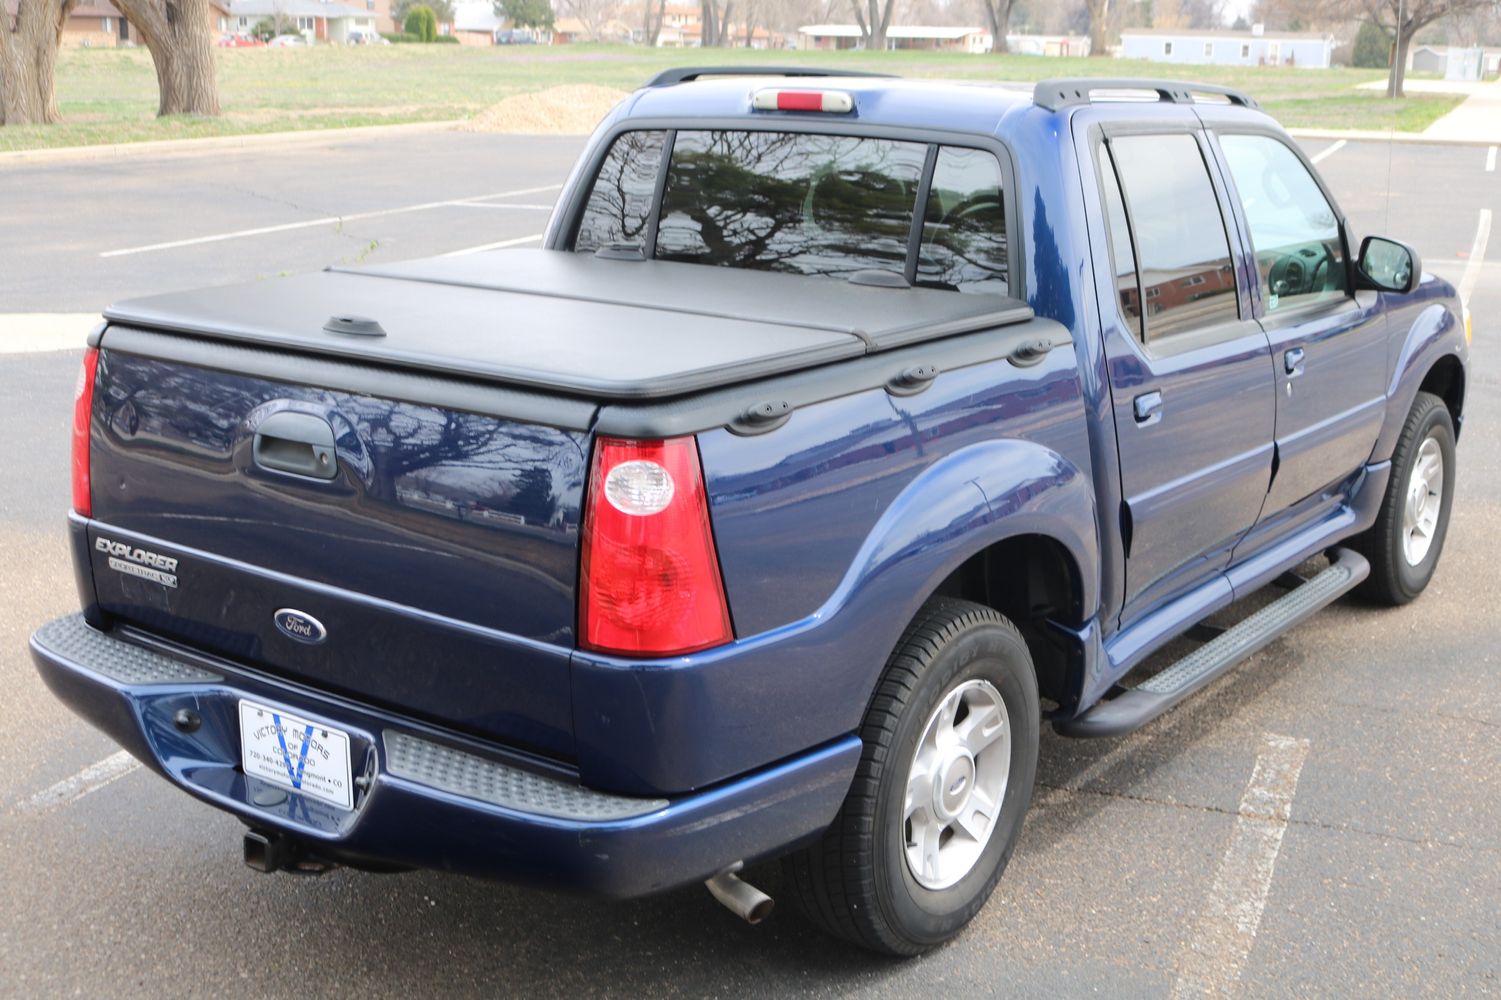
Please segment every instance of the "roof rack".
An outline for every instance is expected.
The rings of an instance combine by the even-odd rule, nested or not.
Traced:
[[[794,77],[873,77],[889,78],[893,75],[859,71],[781,66],[718,66],[714,67],[679,67],[665,70],[644,85],[648,88],[664,87],[712,76],[771,76]]]
[[[1259,108],[1257,102],[1245,93],[1220,86],[1179,81],[1121,78],[1068,78],[1042,81],[1035,85],[1033,99],[1036,105],[1051,111],[1092,102],[1092,92],[1105,90],[1116,91],[1128,90],[1156,92],[1159,102],[1182,104],[1195,104],[1195,94],[1211,94],[1226,98],[1230,103],[1249,108]]]

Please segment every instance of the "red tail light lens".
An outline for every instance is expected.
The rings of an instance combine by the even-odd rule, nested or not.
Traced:
[[[92,406],[98,359],[98,348],[89,348],[85,352],[75,391],[72,437],[72,508],[82,516],[92,516],[89,449]]]
[[[728,642],[733,636],[709,520],[707,499],[695,440],[691,436],[664,440],[627,440],[598,438],[591,468],[582,535],[580,641],[588,649],[637,656],[663,656],[687,653]]]

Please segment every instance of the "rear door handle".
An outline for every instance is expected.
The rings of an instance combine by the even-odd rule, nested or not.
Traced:
[[[317,415],[293,411],[280,411],[270,415],[257,426],[253,446],[253,457],[256,464],[268,470],[331,481],[337,474],[337,465],[334,433],[330,423]]]
[[[1295,377],[1302,374],[1304,369],[1305,350],[1300,347],[1287,349],[1284,355],[1284,369],[1288,377]]]
[[[1135,397],[1133,401],[1133,410],[1136,423],[1141,426],[1146,426],[1159,422],[1162,416],[1163,397],[1161,392],[1155,390]]]

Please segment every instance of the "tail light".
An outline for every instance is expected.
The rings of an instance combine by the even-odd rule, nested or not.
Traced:
[[[88,348],[85,352],[75,391],[72,437],[72,508],[82,516],[92,516],[89,449],[92,406],[98,359],[98,348]]]
[[[593,650],[637,656],[666,656],[691,652],[728,642],[733,636],[708,515],[707,499],[695,440],[691,436],[661,440],[627,440],[601,437],[597,440],[591,468],[582,535],[580,618],[580,645]]]

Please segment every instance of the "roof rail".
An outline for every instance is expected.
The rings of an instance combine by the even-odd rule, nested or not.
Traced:
[[[663,87],[696,80],[703,77],[716,76],[771,76],[794,77],[889,77],[893,75],[859,71],[781,66],[717,66],[713,67],[678,67],[665,70],[649,81],[645,86],[649,88]]]
[[[1105,90],[1116,91],[1128,90],[1156,92],[1159,102],[1182,104],[1194,104],[1194,94],[1211,94],[1226,98],[1230,103],[1249,108],[1259,108],[1257,102],[1245,93],[1220,86],[1179,81],[1121,78],[1071,78],[1048,80],[1037,83],[1034,89],[1033,100],[1036,105],[1051,111],[1092,102],[1092,92]]]

